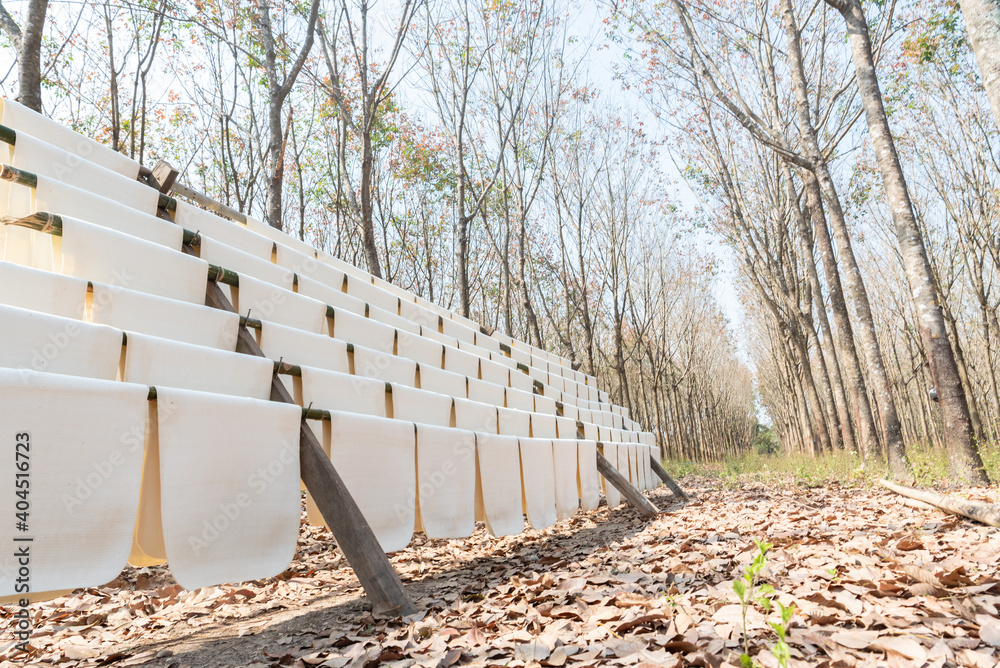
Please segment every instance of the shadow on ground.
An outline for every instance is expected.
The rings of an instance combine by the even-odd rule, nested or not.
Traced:
[[[407,549],[393,555],[393,561],[410,596],[423,614],[444,607],[461,597],[483,597],[513,577],[525,577],[560,568],[572,567],[572,563],[604,550],[613,550],[616,543],[625,542],[650,525],[626,504],[611,511],[602,505],[598,510],[579,514],[544,531],[528,531],[517,536],[499,539],[488,536],[481,525],[468,541],[429,540],[418,535]],[[263,611],[253,616],[193,628],[180,626],[175,637],[147,644],[135,643],[108,657],[108,664],[151,652],[159,654],[141,665],[180,668],[184,666],[247,666],[256,663],[271,665],[282,655],[299,648],[326,645],[348,635],[363,635],[367,624],[373,621],[368,602],[356,580],[352,579],[338,591],[313,598],[300,605]],[[662,487],[649,494],[649,498],[664,512],[675,512],[686,506]]]

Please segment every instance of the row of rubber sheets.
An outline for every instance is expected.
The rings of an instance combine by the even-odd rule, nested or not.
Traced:
[[[18,279],[4,290],[14,305],[63,316],[62,322],[14,309],[4,311],[10,327],[31,335],[13,348],[21,358],[2,361],[38,389],[26,393],[5,375],[4,390],[37,407],[8,413],[38,423],[16,433],[64,441],[39,459],[37,484],[75,489],[60,500],[70,516],[89,503],[89,526],[115,527],[118,537],[63,531],[62,527],[81,524],[44,507],[54,496],[34,488],[39,514],[23,533],[41,537],[37,551],[52,555],[81,554],[100,544],[105,556],[89,560],[101,575],[73,571],[73,581],[59,581],[60,569],[44,569],[54,580],[36,579],[34,592],[95,585],[113,579],[124,565],[121,555],[138,565],[168,561],[179,582],[189,587],[274,574],[282,570],[293,552],[298,520],[298,408],[267,402],[271,362],[234,353],[237,317],[203,306],[208,262],[179,253],[181,227],[153,217],[155,191],[116,171],[73,160],[21,130],[11,162],[39,174],[39,186],[25,199],[22,189],[5,191],[7,215],[20,209],[62,214],[62,238],[29,233],[28,242],[5,234],[4,258],[38,270],[5,264],[3,269]],[[476,518],[486,520],[494,531],[508,533],[523,530],[522,510],[536,527],[596,503],[597,477],[583,452],[595,443],[509,437],[429,425],[341,412],[331,422],[314,424],[358,499],[372,489],[371,478],[398,449],[402,483],[398,503],[360,501],[386,549],[404,547],[415,526],[435,536],[468,536]],[[222,221],[244,250],[204,237],[202,255],[241,271],[241,287],[232,294],[237,307],[306,333],[327,335],[324,302],[292,292],[289,269],[250,254],[252,239],[239,225]],[[44,457],[57,463],[66,449],[87,460],[59,469],[72,480],[53,479]],[[109,421],[91,406],[96,395],[104,405],[118,405],[119,421]],[[298,270],[321,274],[305,255],[285,253]],[[478,473],[482,467],[507,473],[489,476],[485,486]],[[386,508],[400,518],[395,523],[377,521]],[[159,388],[156,402],[145,400],[149,384]],[[423,397],[413,399],[410,415],[417,417]],[[130,333],[123,359],[121,329]],[[340,405],[340,395],[329,398],[330,408]],[[119,438],[109,438],[106,430],[113,427]],[[90,318],[95,325],[66,319]]]

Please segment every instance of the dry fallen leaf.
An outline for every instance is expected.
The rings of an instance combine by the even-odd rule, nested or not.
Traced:
[[[979,636],[982,641],[987,644],[994,647],[1000,647],[1000,620],[994,617],[980,614],[976,616],[976,620],[980,625]]]
[[[831,635],[831,640],[845,647],[852,649],[867,649],[879,636],[879,632],[875,631],[841,631]]]
[[[700,497],[699,504],[675,505],[663,489],[654,495],[655,504],[674,511],[645,522],[626,506],[583,513],[544,530],[496,539],[481,529],[466,540],[430,540],[418,535],[409,548],[389,556],[421,612],[400,620],[391,610],[367,608],[358,582],[327,530],[303,524],[295,560],[279,577],[188,592],[175,585],[166,566],[125,570],[113,583],[33,605],[33,656],[19,658],[10,648],[1,658],[21,665],[25,659],[58,666],[160,663],[160,652],[175,650],[178,664],[360,668],[375,664],[443,668],[452,665],[543,665],[549,668],[583,668],[593,665],[738,666],[744,626],[730,584],[754,555],[753,537],[774,543],[764,576],[781,602],[797,606],[789,638],[793,668],[825,664],[832,668],[884,664],[890,668],[915,667],[925,652],[925,668],[950,665],[995,668],[998,662],[996,614],[1000,598],[995,572],[1000,543],[974,525],[887,502],[887,492],[834,485],[812,489],[759,482],[723,486],[707,478],[687,478],[682,484]],[[755,605],[748,610],[748,642],[762,666],[776,666],[768,615]],[[0,612],[0,632],[10,635],[12,619],[6,610]],[[909,551],[896,547],[907,538],[920,544]]]
[[[918,550],[923,549],[924,546],[922,542],[916,539],[910,538],[904,538],[895,545],[898,550],[905,551]]]
[[[896,636],[882,636],[872,641],[869,646],[872,649],[898,654],[921,664],[926,661],[927,656],[926,652],[920,644],[915,639]]]
[[[551,653],[551,651],[547,645],[536,641],[533,641],[515,646],[514,653],[515,658],[526,663],[534,661],[540,662],[548,658]]]
[[[968,668],[997,668],[997,661],[990,655],[969,649],[964,649],[957,653],[956,658],[959,664]]]
[[[736,625],[742,628],[743,624],[743,613],[741,605],[737,604],[731,604],[722,607],[712,615],[711,619],[719,623]],[[751,606],[746,612],[746,627],[751,630],[768,628],[764,615],[755,608]]]

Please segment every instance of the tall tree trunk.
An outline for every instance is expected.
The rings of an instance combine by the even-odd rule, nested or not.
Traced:
[[[284,165],[284,136],[281,119],[282,104],[271,93],[268,108],[268,138],[269,172],[267,180],[267,212],[266,217],[269,224],[279,230],[283,229],[282,219],[283,215],[283,187]]]
[[[805,331],[810,345],[816,350],[816,372],[811,373],[821,400],[820,403],[826,416],[826,423],[828,439],[824,445],[830,450],[842,448],[844,444],[841,436],[841,426],[828,369],[823,354],[821,343],[810,319],[803,318],[802,327]],[[806,348],[805,364],[812,365]]]
[[[295,164],[298,187],[299,213],[299,239],[305,242],[305,200],[304,185],[303,168],[301,160],[301,154],[298,148],[294,126],[290,122],[292,144],[295,157]]]
[[[841,258],[846,268],[848,286],[859,322],[858,334],[861,340],[884,431],[890,472],[896,479],[912,483],[912,474],[906,457],[899,420],[874,326],[874,320],[864,283],[854,255],[846,220],[826,158],[821,149],[816,131],[812,124],[808,96],[808,90],[799,29],[791,0],[784,0],[785,29],[789,44],[789,56],[796,100],[797,123],[804,150],[811,162],[824,200],[828,205]]]
[[[596,377],[593,321],[590,310],[587,266],[585,262],[583,236],[583,212],[579,211],[576,218],[577,228],[577,257],[579,274],[581,301],[581,312],[584,331],[586,358],[586,373]]]
[[[268,86],[268,145],[269,168],[267,180],[267,222],[271,226],[281,231],[283,210],[282,200],[285,135],[282,128],[283,105],[313,45],[315,28],[318,18],[319,0],[312,0],[306,33],[306,38],[290,70],[282,81],[278,74],[277,51],[271,24],[268,0],[257,0],[256,20],[264,53],[264,68]]]
[[[815,343],[824,383],[824,395],[828,392],[836,410],[836,424],[840,429],[840,445],[850,451],[855,450],[856,446],[847,400],[841,376],[837,354],[823,298],[822,288],[819,279],[812,244],[813,239],[819,234],[810,234],[809,222],[801,206],[795,204],[794,211],[799,233],[804,266],[808,284],[815,298],[817,313],[826,347],[816,339]],[[790,203],[796,201],[791,169],[787,162],[781,161]],[[839,289],[839,272],[834,269],[836,275],[836,285]],[[826,242],[829,246],[829,237],[827,233]],[[810,331],[815,337],[815,329]]]
[[[878,450],[876,428],[855,343],[853,330],[842,286],[839,268],[823,210],[821,193],[815,177],[811,172],[803,170],[801,174],[805,185],[807,204],[812,218],[815,236],[822,260],[834,318],[839,336],[838,352],[842,357],[841,362],[846,378],[846,384],[851,396],[861,453],[865,457],[873,456]]]
[[[620,310],[616,297],[613,309],[613,314],[615,350],[615,368],[619,383],[619,390],[621,405],[626,406],[631,412],[631,400],[629,394],[629,388],[627,380],[625,365],[623,330],[623,315]]]
[[[973,435],[977,443],[984,442],[984,430],[978,404],[976,398],[972,379],[969,374],[961,341],[959,337],[958,324],[946,301],[942,298],[942,313],[948,332],[957,368],[965,396],[967,397],[970,420]],[[934,285],[940,285],[936,280]]]
[[[511,218],[508,173],[505,167],[502,173],[502,193],[504,232],[504,242],[502,252],[503,279],[504,313],[505,332],[509,336],[514,336],[513,307],[512,308],[513,297],[512,282],[513,276],[510,259],[510,253],[512,238],[512,225]]]
[[[458,207],[456,260],[459,286],[460,311],[463,316],[470,317],[471,303],[468,266],[469,248],[469,226],[472,218],[466,216],[465,197],[465,177],[459,174],[458,181],[457,203]]]
[[[527,224],[526,217],[522,209],[519,220],[518,244],[519,248],[518,261],[518,280],[521,290],[522,304],[529,331],[533,344],[539,348],[543,347],[537,316],[531,301],[529,286],[526,273],[527,251],[527,235],[526,228]]]
[[[110,7],[107,3],[104,7],[104,15],[107,34],[108,46],[109,86],[109,95],[111,106],[111,149],[118,152],[120,145],[120,134],[121,124],[120,99],[117,75],[118,71],[115,65],[114,34],[115,34]]]
[[[870,136],[896,230],[897,239],[917,314],[917,319],[932,377],[939,397],[952,474],[958,483],[987,485],[989,480],[974,440],[968,405],[948,336],[924,243],[912,207],[905,179],[888,123],[874,65],[871,43],[864,11],[859,0],[827,0],[840,11],[846,22],[858,82]]]
[[[24,25],[22,31],[0,2],[0,25],[9,36],[18,54],[18,80],[19,86],[17,101],[27,107],[42,114],[41,81],[41,45],[48,2],[44,0],[29,0],[24,16]]]
[[[960,0],[960,4],[966,23],[970,41],[982,76],[982,80],[990,103],[995,122],[1000,128],[1000,4],[995,0]]]
[[[362,134],[362,159],[360,189],[363,244],[369,272],[381,279],[382,275],[375,236],[372,215],[372,189],[371,185],[374,160],[370,129]],[[369,126],[369,119],[365,119],[365,127]]]

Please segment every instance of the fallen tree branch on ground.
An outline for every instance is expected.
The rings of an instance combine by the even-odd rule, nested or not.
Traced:
[[[992,526],[1000,526],[1000,509],[997,505],[971,501],[950,497],[927,491],[918,490],[903,486],[881,479],[880,483],[887,488],[901,495],[930,505],[945,512],[962,516]]]
[[[902,505],[920,510],[939,510],[936,507],[928,503],[905,497],[900,497],[897,501]]]

